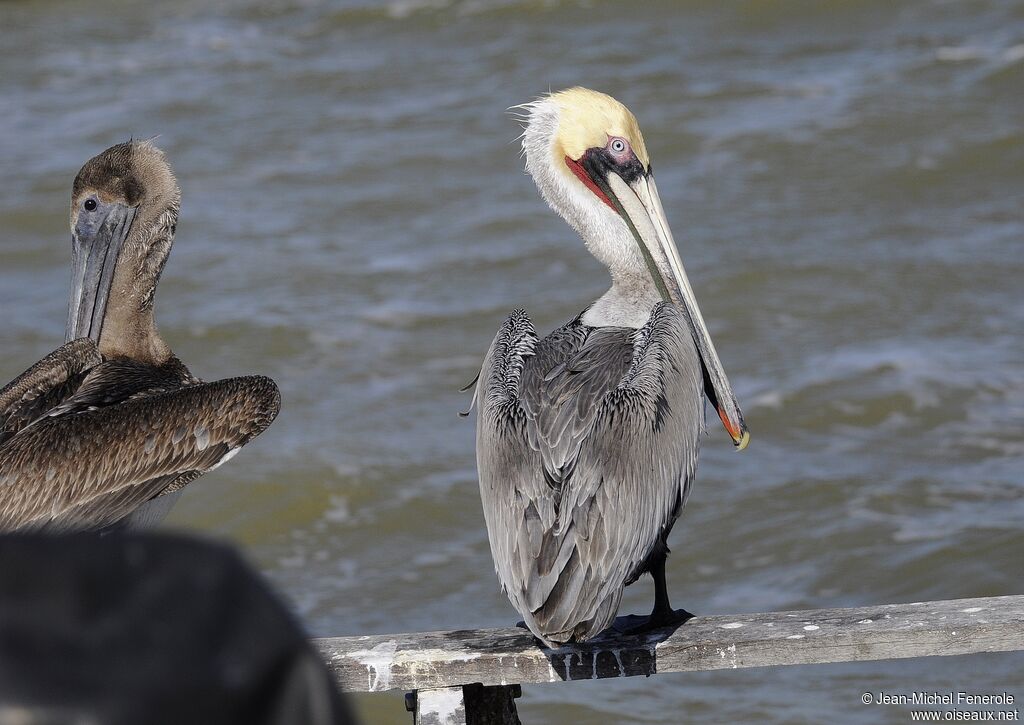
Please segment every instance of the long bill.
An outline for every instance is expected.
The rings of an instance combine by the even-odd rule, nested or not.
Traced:
[[[101,334],[115,269],[136,212],[135,208],[116,203],[98,224],[81,219],[72,234],[72,270],[65,341],[88,337],[98,344]]]
[[[663,299],[675,303],[683,312],[689,323],[695,344],[704,368],[705,393],[715,407],[722,422],[738,450],[744,449],[748,444],[750,436],[741,411],[709,334],[684,268],[667,221],[652,174],[648,171],[629,184],[613,171],[605,176],[610,198],[635,237]]]

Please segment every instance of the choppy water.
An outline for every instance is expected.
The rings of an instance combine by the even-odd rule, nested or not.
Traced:
[[[4,179],[0,205],[0,381],[11,378],[62,340],[69,251],[66,208],[72,176],[85,159],[118,140],[158,134],[177,171],[184,195],[178,239],[156,301],[162,330],[180,356],[203,378],[262,371],[280,382],[286,406],[274,426],[231,464],[202,480],[180,502],[169,523],[236,541],[287,595],[314,633],[324,635],[502,625],[515,619],[493,576],[476,489],[472,423],[455,415],[469,403],[460,393],[506,313],[525,304],[542,330],[568,319],[606,288],[606,275],[523,176],[507,107],[546,90],[579,83],[611,92],[638,113],[658,174],[659,186],[701,304],[754,436],[749,451],[737,456],[718,428],[705,446],[695,494],[672,540],[669,581],[677,603],[697,612],[735,612],[1020,593],[1024,556],[1024,342],[1024,4],[995,2],[585,3],[530,0],[280,1],[158,4],[97,1],[0,3],[0,164]],[[612,683],[528,687],[520,708],[526,722],[905,722],[906,708],[860,705],[862,691],[960,690],[1024,694],[1024,658],[1018,655],[677,675]],[[359,697],[367,722],[408,722],[399,697]],[[647,611],[652,592],[646,579],[627,594],[624,610]]]

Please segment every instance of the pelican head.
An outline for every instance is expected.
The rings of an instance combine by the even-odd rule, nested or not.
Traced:
[[[149,142],[133,142],[113,146],[87,162],[78,173],[73,184],[70,220],[72,235],[72,278],[65,340],[89,337],[100,346],[101,352],[127,352],[128,339],[161,347],[152,320],[153,295],[172,243],[180,201],[180,190],[162,151]]]
[[[749,442],[749,432],[707,329],[686,274],[659,197],[645,143],[634,115],[622,104],[605,94],[577,87],[551,94],[519,107],[524,113],[523,145],[527,168],[548,204],[580,234],[591,253],[609,268],[613,282],[612,289],[583,314],[583,323],[597,326],[609,324],[641,327],[655,303],[664,300],[678,305],[687,319],[704,369],[705,391],[737,448],[742,450]]]

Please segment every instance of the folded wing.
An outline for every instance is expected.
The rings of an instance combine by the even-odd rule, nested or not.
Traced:
[[[277,386],[268,378],[253,376],[171,387],[169,380],[164,380],[165,388],[143,379],[120,386],[107,397],[98,386],[83,390],[64,401],[64,412],[38,418],[0,446],[0,488],[3,492],[0,519],[1,530],[40,529],[54,530],[106,528],[124,519],[142,504],[158,496],[178,490],[189,481],[219,465],[269,425],[276,415],[281,402]],[[101,405],[104,397],[120,398],[115,404]]]
[[[588,328],[575,320],[539,342],[525,313],[517,310],[501,328],[484,363],[477,392],[480,403],[477,448],[482,500],[496,566],[502,585],[534,633],[550,644],[591,637],[608,626],[617,612],[623,588],[643,572],[647,559],[678,517],[696,466],[698,432],[702,425],[702,373],[689,331],[676,307],[666,304],[657,307],[643,328]]]

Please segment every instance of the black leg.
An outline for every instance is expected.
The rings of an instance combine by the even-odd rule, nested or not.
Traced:
[[[665,550],[653,558],[649,569],[655,585],[655,602],[650,616],[636,625],[620,630],[625,634],[642,634],[652,630],[673,626],[679,626],[694,616],[684,609],[673,610],[669,599],[665,573],[665,564],[668,552]]]
[[[680,624],[694,616],[684,609],[673,610],[669,599],[665,571],[665,565],[667,557],[667,552],[660,555],[652,564],[650,572],[655,584],[655,601],[650,620],[664,623],[654,626],[664,626],[668,624]]]

